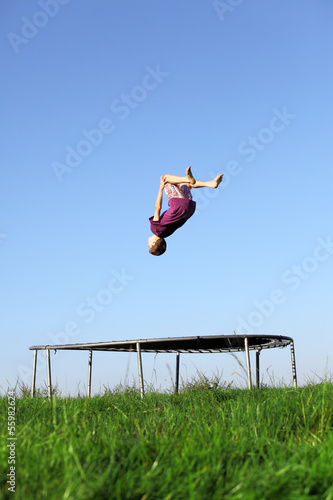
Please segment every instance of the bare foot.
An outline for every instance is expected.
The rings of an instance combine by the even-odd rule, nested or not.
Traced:
[[[216,177],[216,178],[212,180],[207,182],[207,186],[210,187],[215,188],[213,189],[217,188],[222,181],[223,177],[223,174],[221,174]]]
[[[195,178],[194,178],[192,173],[191,171],[191,167],[189,166],[186,170],[186,175],[188,179],[191,186],[194,186],[196,182]]]
[[[217,188],[222,181],[223,177],[223,174],[218,175],[213,181],[217,184],[213,187]]]

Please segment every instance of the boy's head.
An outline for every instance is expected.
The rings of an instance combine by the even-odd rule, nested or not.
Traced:
[[[163,254],[166,250],[166,246],[167,246],[165,239],[154,235],[149,238],[148,239],[149,250],[150,254],[157,256],[159,256]]]

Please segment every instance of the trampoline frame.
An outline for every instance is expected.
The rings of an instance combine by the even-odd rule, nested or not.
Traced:
[[[234,335],[219,335],[146,339],[74,344],[32,346],[28,348],[34,351],[32,377],[31,398],[35,395],[37,356],[38,350],[46,350],[47,380],[48,397],[51,398],[52,392],[50,350],[85,350],[89,351],[87,397],[91,397],[92,361],[92,351],[131,352],[136,352],[137,356],[140,390],[141,398],[145,394],[142,360],[142,353],[176,353],[176,367],[175,392],[178,393],[179,387],[179,369],[181,353],[209,353],[240,352],[245,351],[248,388],[252,388],[251,366],[249,354],[251,350],[256,350],[256,387],[260,388],[260,354],[262,349],[283,348],[290,344],[293,384],[297,388],[297,380],[294,341],[291,337],[274,335],[252,334]]]

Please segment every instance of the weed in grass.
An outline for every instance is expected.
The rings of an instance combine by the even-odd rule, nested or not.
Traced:
[[[219,375],[219,373],[214,374],[210,379],[203,373],[197,370],[197,375],[192,377],[191,381],[182,381],[181,390],[180,392],[195,390],[203,391],[221,389],[228,389],[232,387],[232,383],[222,382],[222,375]]]

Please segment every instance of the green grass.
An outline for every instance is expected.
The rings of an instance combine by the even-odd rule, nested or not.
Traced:
[[[326,500],[333,499],[333,383],[324,383],[297,389],[278,388],[254,390],[226,389],[195,385],[178,395],[149,393],[142,401],[137,391],[127,391],[90,398],[55,398],[51,401],[42,397],[32,399],[23,396],[16,399],[16,493],[8,492],[6,475],[9,471],[7,440],[7,398],[0,398],[1,418],[0,475],[1,484],[0,497],[22,499],[94,499],[162,500],[167,499],[202,500],[315,499]]]

